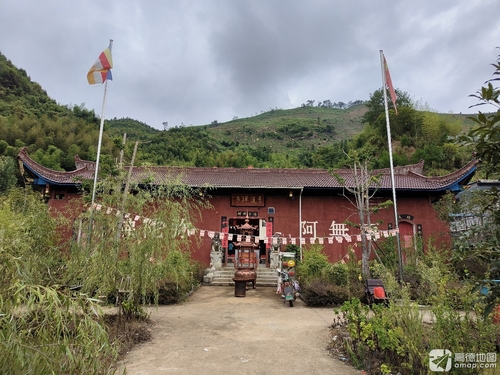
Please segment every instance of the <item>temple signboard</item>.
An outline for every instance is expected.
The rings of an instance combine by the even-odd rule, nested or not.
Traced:
[[[236,207],[264,207],[265,203],[264,194],[249,194],[244,193],[240,194],[231,194],[231,206]]]

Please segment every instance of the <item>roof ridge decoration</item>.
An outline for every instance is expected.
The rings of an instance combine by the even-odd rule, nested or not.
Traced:
[[[95,169],[96,162],[92,161],[84,160],[79,157],[79,155],[75,155],[74,159],[75,161],[76,170],[86,168],[89,170],[90,170],[94,171]]]
[[[27,147],[22,147],[18,153],[18,157],[23,163],[24,167],[43,179],[56,184],[78,184],[78,180],[92,178],[94,172],[88,170],[86,163],[79,168],[72,171],[58,171],[45,167],[34,160],[29,156]]]
[[[425,177],[421,174],[423,173],[424,161],[422,158],[419,162],[419,163],[402,166],[398,166],[394,167],[394,173],[399,175],[403,175],[407,174],[412,173]],[[381,168],[383,169],[374,170],[375,173],[379,173],[383,174],[390,173],[390,168]]]
[[[479,162],[477,159],[473,159],[461,168],[457,170],[446,175],[438,176],[428,176],[418,175],[425,178],[430,181],[430,180],[441,181],[446,181],[458,178],[462,176],[468,174],[471,169],[475,170]]]

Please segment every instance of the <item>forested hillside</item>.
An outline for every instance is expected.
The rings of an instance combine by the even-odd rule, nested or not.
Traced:
[[[340,107],[325,105],[329,100],[316,104],[310,100],[299,108],[285,110],[273,109],[253,117],[192,127],[177,126],[159,131],[139,121],[127,118],[106,120],[102,154],[103,173],[112,173],[123,145],[123,137],[126,132],[125,163],[130,161],[135,140],[140,142],[136,165],[167,165],[225,167],[326,168],[349,167],[347,154],[355,150],[370,161],[373,167],[388,167],[387,142],[381,90],[371,94],[369,100],[352,103]],[[36,82],[32,82],[27,72],[14,66],[6,57],[0,54],[0,154],[4,165],[7,157],[15,157],[21,147],[27,146],[32,157],[47,167],[60,170],[74,170],[74,155],[89,160],[95,160],[98,138],[99,120],[93,110],[86,109],[83,105],[67,106],[56,103]],[[470,159],[470,152],[449,141],[447,137],[455,135],[472,123],[463,115],[439,114],[415,109],[407,93],[398,91],[398,116],[391,110],[391,126],[393,133],[395,165],[415,163],[424,158],[428,174],[442,174],[458,168]]]
[[[93,111],[86,110],[83,106],[75,106],[71,108],[57,104],[37,83],[33,82],[24,70],[15,67],[0,53],[0,155],[16,156],[21,147],[27,146],[33,158],[48,167],[61,170],[74,168],[74,154],[91,160],[95,157],[98,135],[98,119]],[[113,152],[114,144],[110,139],[105,139],[103,143],[104,150],[109,154]]]

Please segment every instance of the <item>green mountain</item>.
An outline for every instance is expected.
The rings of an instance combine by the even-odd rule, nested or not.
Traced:
[[[214,138],[222,142],[227,141],[236,142],[250,146],[258,143],[264,147],[269,147],[275,152],[288,152],[292,149],[304,148],[308,149],[313,148],[327,146],[334,142],[351,139],[363,129],[362,117],[367,110],[366,105],[360,104],[346,109],[337,109],[307,106],[285,110],[272,110],[253,117],[235,120],[220,124],[211,124],[208,129]]]
[[[373,167],[384,167],[388,163],[384,138],[384,125],[379,120],[380,105],[374,102],[375,95],[365,103],[358,101],[343,109],[309,105],[287,110],[275,109],[252,117],[194,127],[176,127],[161,131],[139,121],[128,118],[106,120],[102,151],[103,173],[112,173],[121,149],[124,149],[125,163],[130,161],[135,141],[141,141],[135,164],[150,165],[166,165],[234,167],[319,168],[344,167],[350,165],[345,154],[355,149],[373,161]],[[93,110],[87,110],[83,105],[70,107],[57,104],[37,83],[32,81],[25,71],[16,67],[0,52],[0,156],[15,156],[21,147],[26,146],[34,159],[47,167],[62,170],[73,170],[75,154],[86,160],[95,160],[98,138],[99,121]],[[394,123],[395,165],[417,162],[422,158],[437,173],[453,169],[467,157],[448,143],[447,138],[473,123],[463,115],[437,114],[402,108],[398,117],[390,120]],[[123,146],[123,134],[127,133],[127,144]]]
[[[107,133],[117,136],[126,132],[129,141],[138,140],[149,142],[140,145],[141,161],[157,165],[179,164],[183,165],[232,167],[246,167],[250,165],[257,167],[328,167],[325,163],[309,163],[300,159],[310,160],[312,155],[305,155],[320,149],[343,145],[353,136],[363,129],[361,118],[367,107],[361,104],[347,109],[337,109],[317,107],[303,107],[286,110],[272,110],[253,117],[238,119],[224,123],[213,123],[209,125],[171,128],[165,131],[159,131],[133,120],[115,119],[106,121]],[[135,127],[134,134],[130,133]]]

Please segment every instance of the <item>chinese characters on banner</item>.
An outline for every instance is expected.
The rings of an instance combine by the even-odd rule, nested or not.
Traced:
[[[231,206],[236,207],[264,207],[265,203],[264,194],[231,194]]]

